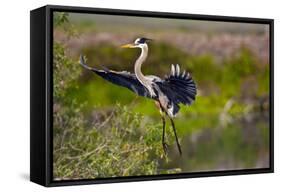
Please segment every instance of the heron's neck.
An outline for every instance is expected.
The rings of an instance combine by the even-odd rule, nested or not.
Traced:
[[[143,45],[141,48],[141,54],[137,60],[136,60],[134,68],[137,79],[144,85],[146,82],[147,81],[145,77],[141,71],[141,67],[144,61],[146,60],[148,52],[148,48],[147,45]]]
[[[146,60],[148,52],[148,47],[145,43],[141,48],[141,54],[137,60],[134,68],[136,76],[139,81],[143,86],[147,88],[151,96],[152,97],[156,95],[153,89],[152,88],[151,81],[147,78],[145,77],[141,71],[141,67],[144,61]]]

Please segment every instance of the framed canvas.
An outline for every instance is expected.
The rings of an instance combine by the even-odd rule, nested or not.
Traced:
[[[187,14],[74,7],[48,5],[31,11],[30,33],[31,47],[31,80],[30,181],[46,186],[53,186],[166,179],[262,173],[273,173],[273,19],[267,19]]]

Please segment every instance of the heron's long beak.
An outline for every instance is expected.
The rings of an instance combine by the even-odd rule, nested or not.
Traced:
[[[126,45],[122,45],[121,48],[135,48],[135,45],[133,44],[124,44]]]

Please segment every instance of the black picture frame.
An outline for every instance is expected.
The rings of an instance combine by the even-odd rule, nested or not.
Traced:
[[[189,14],[177,13],[155,12],[128,10],[106,9],[83,7],[60,6],[52,5],[46,5],[46,6],[30,11],[30,68],[31,72],[30,81],[31,88],[30,93],[30,174],[31,181],[44,186],[59,186],[103,183],[124,182],[152,180],[187,178],[217,176],[265,173],[274,173],[274,139],[273,135],[274,131],[274,108],[274,84],[273,80],[274,68],[274,19],[269,19],[238,17],[222,16]],[[251,23],[268,24],[270,29],[270,84],[270,158],[270,168],[220,171],[185,173],[148,176],[135,176],[95,179],[60,181],[54,181],[52,178],[52,150],[53,146],[52,141],[52,110],[53,112],[52,99],[53,87],[52,68],[53,54],[52,56],[53,38],[53,11],[66,12],[89,13],[115,15],[119,15],[147,17],[170,18],[199,20],[216,21],[222,21],[246,23]]]

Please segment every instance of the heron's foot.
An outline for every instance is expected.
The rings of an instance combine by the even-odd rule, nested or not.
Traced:
[[[167,155],[168,148],[168,144],[165,142],[162,143],[164,154]]]

